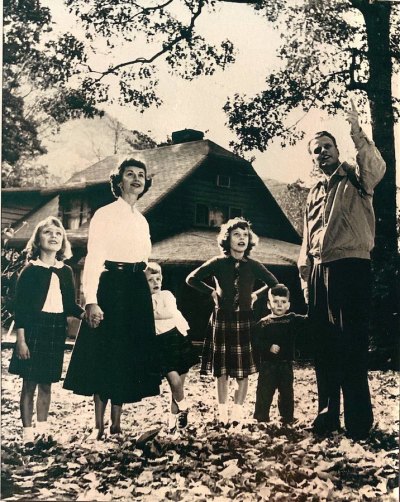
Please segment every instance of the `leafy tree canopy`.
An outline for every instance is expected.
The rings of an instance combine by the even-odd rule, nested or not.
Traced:
[[[62,34],[57,38],[51,37],[52,21],[49,9],[42,6],[39,0],[4,0],[3,7],[3,121],[2,152],[3,160],[18,171],[24,161],[47,152],[41,141],[48,134],[55,131],[60,124],[71,118],[81,116],[92,117],[99,112],[93,97],[84,86],[74,89],[67,84],[79,71],[79,65],[86,60],[84,44],[68,33]]]
[[[255,96],[243,96],[238,93],[228,100],[225,109],[228,115],[228,126],[235,131],[239,139],[235,146],[239,151],[254,150],[265,151],[270,141],[278,138],[283,146],[291,145],[304,136],[300,121],[311,108],[319,108],[333,115],[349,103],[348,91],[357,90],[368,92],[356,94],[360,111],[366,108],[369,86],[372,86],[370,60],[374,51],[368,44],[379,44],[378,32],[369,39],[366,29],[370,28],[363,17],[386,15],[389,23],[390,5],[370,5],[369,0],[306,0],[299,2],[254,0],[254,8],[268,18],[281,33],[282,44],[277,54],[282,62],[281,69],[266,76],[265,89]],[[396,63],[393,68],[396,73],[399,69],[400,45],[399,9],[393,9],[388,56]],[[399,100],[391,97],[397,116]]]

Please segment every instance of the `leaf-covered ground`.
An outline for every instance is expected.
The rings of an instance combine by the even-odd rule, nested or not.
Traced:
[[[240,432],[219,428],[214,420],[215,404],[212,378],[199,379],[198,368],[193,369],[187,378],[187,393],[192,403],[189,428],[180,438],[172,437],[162,430],[155,439],[137,443],[136,438],[145,432],[164,426],[168,412],[169,394],[167,383],[163,383],[161,396],[125,406],[123,416],[124,434],[120,440],[110,439],[90,443],[86,440],[93,423],[93,405],[90,399],[77,396],[63,390],[60,383],[54,385],[50,417],[55,437],[60,441],[45,443],[40,441],[30,448],[23,447],[20,440],[21,429],[18,407],[20,380],[7,372],[11,349],[2,351],[2,498],[7,500],[86,501],[118,500],[125,501],[237,501],[309,501],[398,500],[397,480],[398,394],[398,375],[393,372],[370,372],[370,383],[373,396],[376,425],[368,441],[353,442],[340,433],[328,438],[315,438],[308,429],[316,410],[316,390],[314,372],[310,367],[297,367],[295,384],[297,425],[291,428],[280,426],[275,403],[271,423],[264,427],[250,421],[254,405],[256,377],[251,378],[246,409],[248,423]],[[66,353],[66,364],[71,354]]]

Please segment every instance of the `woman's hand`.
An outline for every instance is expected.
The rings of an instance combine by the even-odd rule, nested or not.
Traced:
[[[253,308],[254,303],[257,301],[258,297],[257,293],[255,292],[254,291],[251,295],[251,308]]]
[[[273,344],[270,349],[270,352],[274,354],[278,354],[280,350],[280,346],[279,346],[275,344]]]
[[[216,307],[219,307],[219,298],[218,294],[216,290],[212,290],[214,291],[211,294],[211,296],[213,300]]]
[[[97,328],[104,317],[103,311],[101,309],[98,304],[90,304],[86,305],[85,310],[86,315],[85,316],[86,321],[92,329],[93,328]]]
[[[16,348],[16,355],[18,359],[25,360],[30,359],[30,352],[28,347],[25,341],[17,341]]]

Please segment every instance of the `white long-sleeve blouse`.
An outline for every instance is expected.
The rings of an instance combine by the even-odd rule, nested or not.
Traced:
[[[83,291],[86,304],[97,303],[97,292],[100,276],[104,268],[105,260],[130,263],[143,262],[148,262],[151,251],[151,242],[148,221],[135,207],[132,211],[131,206],[120,197],[114,202],[97,210],[91,220],[88,241],[88,252],[85,262],[83,276]]]

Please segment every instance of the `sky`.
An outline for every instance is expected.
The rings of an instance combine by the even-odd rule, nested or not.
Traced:
[[[229,142],[236,139],[234,133],[226,126],[227,118],[222,108],[228,97],[232,97],[236,92],[250,96],[262,90],[265,78],[271,71],[278,68],[279,62],[275,56],[279,43],[279,32],[273,29],[263,16],[257,13],[249,5],[219,2],[215,12],[200,17],[196,25],[199,32],[208,40],[217,42],[227,38],[233,42],[237,50],[236,62],[224,71],[219,70],[212,76],[204,76],[189,82],[168,73],[166,64],[159,64],[159,95],[163,102],[160,108],[152,108],[142,113],[127,105],[112,104],[104,106],[105,111],[117,118],[128,128],[146,132],[157,141],[162,141],[174,131],[186,128],[196,129],[205,132],[205,138],[213,141],[230,150]],[[312,111],[302,121],[302,127],[306,133],[305,139],[293,147],[282,148],[277,142],[271,144],[265,153],[253,152],[247,154],[255,157],[254,167],[263,178],[267,177],[286,182],[293,182],[300,178],[308,184],[311,165],[307,149],[307,140],[313,132],[323,129],[329,130],[337,138],[342,160],[355,160],[355,150],[348,133],[349,127],[342,114],[334,118],[324,115],[318,111]],[[80,38],[83,33],[64,9],[60,0],[46,0],[52,10],[56,30],[70,30]],[[146,45],[140,42],[133,45],[121,45],[114,52],[114,61],[119,62],[146,52]],[[110,62],[109,57],[104,58],[103,48],[99,47],[97,56],[89,62],[93,67],[103,69]],[[368,123],[362,123],[364,130],[371,136],[371,129]],[[398,126],[396,132],[398,152],[400,145],[400,134]]]

